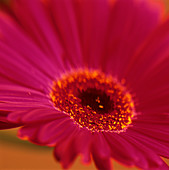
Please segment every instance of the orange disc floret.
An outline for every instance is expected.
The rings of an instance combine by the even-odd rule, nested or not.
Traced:
[[[67,74],[62,75],[62,77],[55,81],[50,94],[53,103],[57,110],[61,111],[70,116],[79,127],[86,128],[93,132],[103,132],[101,131],[119,132],[123,131],[131,124],[134,114],[134,104],[131,95],[127,92],[123,86],[110,76],[107,76],[103,73],[97,70],[92,70],[90,71],[86,69],[85,70],[81,70],[70,72]]]

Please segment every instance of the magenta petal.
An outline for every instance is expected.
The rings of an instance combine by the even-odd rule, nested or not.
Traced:
[[[42,122],[50,121],[51,119],[51,121],[57,119],[66,117],[66,115],[55,110],[56,109],[38,108],[40,109],[35,109],[29,112],[23,116],[22,115],[21,121],[24,123]]]
[[[18,106],[20,101],[21,103],[25,102],[25,104],[30,102],[35,103],[35,102],[41,104],[48,104],[49,106],[49,100],[44,93],[34,90],[30,88],[23,87],[18,85],[11,85],[1,84],[0,87],[0,91],[1,95],[0,97],[0,101],[4,103],[16,103]]]
[[[44,8],[46,8],[41,1],[35,0],[31,0],[27,2],[23,0],[14,0],[12,5],[14,11],[17,18],[20,22],[21,23],[24,30],[34,41],[51,60],[57,67],[57,68],[62,69],[64,68],[63,63],[61,56],[63,51],[59,41],[58,42],[57,34],[55,34],[55,30],[53,26],[52,24],[51,26],[51,18],[48,18],[47,12],[48,14],[49,10]],[[19,8],[21,4],[22,8]]]
[[[72,65],[74,67],[81,67],[83,66],[82,59],[82,55],[80,39],[79,34],[77,27],[76,14],[73,7],[74,7],[73,4],[74,1],[70,1],[62,0],[63,1],[57,0],[52,0],[48,2],[51,9],[51,14],[54,20],[54,25],[57,29],[59,36],[60,41],[64,48],[65,56],[64,55],[64,60],[68,60]],[[78,66],[77,64],[78,62]]]
[[[93,137],[92,148],[94,148],[95,152],[97,152],[97,155],[100,155],[100,158],[109,158],[110,156],[110,148],[105,138],[102,133],[95,133]]]
[[[20,86],[14,85],[5,85],[1,84],[0,87],[0,94],[1,92],[0,101],[0,110],[13,111],[20,111],[33,109],[39,107],[37,106],[44,108],[53,108],[53,107],[49,101],[48,97],[43,93],[32,89]]]
[[[137,140],[138,141],[139,141],[145,145],[149,148],[150,148],[160,155],[164,157],[165,157],[169,158],[169,148],[164,145],[162,141],[150,138],[151,137],[146,136],[136,132],[137,131],[133,131],[128,129],[128,133],[130,137],[131,136]]]
[[[157,85],[153,83],[156,81],[158,86],[159,80],[160,79],[165,77],[161,76],[160,78],[160,76],[158,77],[159,79],[152,79],[152,78],[156,73],[160,71],[161,72],[162,70],[157,68],[166,68],[165,67],[165,62],[169,63],[168,62],[168,55],[169,49],[168,51],[169,35],[169,30],[168,32],[169,24],[169,20],[167,20],[167,21],[160,25],[153,33],[149,38],[148,40],[140,50],[137,54],[139,56],[134,56],[133,63],[133,67],[130,67],[130,75],[128,75],[129,78],[133,78],[133,81],[131,82],[135,82],[135,83],[135,87],[139,89],[139,85],[143,86],[144,89],[149,88],[149,83],[156,86]],[[144,79],[147,81],[146,86],[143,82],[143,78]],[[141,67],[142,69],[143,70],[139,70],[137,66],[138,64],[140,69]],[[164,67],[162,67],[161,63],[162,64],[164,64]],[[168,73],[164,71],[163,73],[165,74]],[[135,80],[137,79],[138,80],[136,83]],[[154,89],[150,89],[148,90],[152,90]],[[166,71],[168,70],[166,69],[165,69]],[[136,78],[138,78],[139,75],[139,79]],[[133,74],[134,72],[134,76]]]
[[[30,39],[23,34],[22,35],[22,31],[19,31],[15,25],[10,24],[6,21],[2,20],[2,18],[0,18],[0,22],[4,40],[5,42],[0,41],[0,49],[1,60],[4,61],[0,63],[0,73],[7,79],[9,79],[15,83],[19,83],[22,85],[33,88],[38,89],[40,88],[41,90],[46,87],[44,87],[44,83],[48,82],[48,84],[51,80],[51,77],[58,75],[59,69],[56,69],[50,60],[37,48],[35,44],[29,40]],[[15,38],[15,44],[11,38],[12,36],[14,40]],[[38,86],[40,82],[41,86]],[[53,73],[55,74],[52,76],[52,72]],[[30,57],[30,56],[34,56],[35,57]]]
[[[41,126],[39,123],[38,125],[30,126],[25,126],[19,129],[18,133],[18,137],[24,140],[28,140],[34,143],[39,144],[40,144],[40,143],[37,137],[38,130],[42,127]]]
[[[131,78],[131,79],[127,81],[130,82],[133,89],[133,93],[137,94],[138,102],[139,104],[137,108],[138,112],[149,112],[153,113],[169,112],[168,102],[169,96],[168,90],[169,88],[169,80],[165,77],[168,77],[169,72],[168,67],[169,63],[169,59],[168,55],[169,51],[168,47],[169,39],[169,20],[166,21],[166,22],[161,25],[160,26],[151,36],[147,42],[144,46],[138,53],[139,56],[135,56],[134,60],[133,61],[133,66],[129,66],[131,70],[130,69],[130,73],[126,75],[127,78]],[[139,68],[137,67],[139,64]]]
[[[110,148],[102,133],[95,133],[93,137],[92,150],[92,155],[95,163],[98,169],[102,169],[109,170],[111,169],[110,156]]]
[[[66,116],[67,117],[62,117],[45,124],[40,130],[38,136],[39,140],[43,143],[45,143],[51,145],[56,145],[66,139],[67,136],[69,135],[77,128],[70,119]]]
[[[78,151],[78,153],[82,154],[82,161],[87,164],[90,163],[91,159],[90,154],[92,139],[92,135],[89,131],[85,129],[81,129],[76,137],[75,143],[77,151]]]
[[[96,68],[100,67],[100,59],[101,59],[104,52],[104,47],[106,43],[107,30],[110,11],[110,7],[108,2],[106,1],[95,0],[89,1],[91,0],[88,0],[84,1],[72,1],[75,8],[75,12],[77,19],[77,23],[79,34],[80,39],[81,47],[83,54],[82,58],[85,65],[91,68]]]
[[[152,126],[152,128],[148,127],[150,128],[142,127],[141,127],[137,126],[139,127],[134,127],[134,130],[139,133],[143,134],[152,138],[157,139],[164,141],[169,142],[169,138],[167,137],[166,139],[166,136],[169,136],[169,130],[165,131],[165,129],[163,130],[158,129],[158,127]]]
[[[22,116],[26,114],[28,111],[29,113],[29,110],[25,111],[26,110],[22,111],[24,110],[20,110],[18,111],[14,111],[10,112],[10,113],[7,118],[8,120],[14,123],[22,123],[21,120]]]
[[[112,7],[108,28],[107,30],[108,34],[106,41],[106,44],[103,58],[102,59],[102,64],[106,64],[104,69],[105,71],[121,78],[130,78],[130,76],[125,76],[127,69],[129,65],[132,72],[134,72],[132,68],[129,63],[132,62],[132,58],[140,47],[146,40],[149,35],[156,27],[159,23],[159,14],[157,9],[151,8],[151,5],[148,4],[148,1],[122,0],[118,0],[120,1],[115,1]],[[139,29],[139,34],[137,33]]]
[[[74,129],[68,136],[68,139],[63,141],[59,143],[58,143],[57,147],[55,147],[54,151],[54,155],[57,160],[61,162],[62,166],[67,169],[72,164],[76,157],[78,153],[76,149],[75,141],[76,139],[76,134],[77,136],[79,131],[78,129]]]
[[[34,109],[30,109],[26,111],[14,111],[9,114],[7,119],[12,122],[16,122],[24,124],[35,123],[42,122],[46,122],[54,120],[60,118],[66,117],[66,115],[62,113],[60,113],[54,109],[44,108],[38,108]]]
[[[148,164],[147,169],[150,168],[156,168],[160,167],[163,163],[160,157],[158,156],[157,155],[155,152],[147,147],[142,143],[137,140],[136,140],[132,137],[129,136],[129,134],[122,134],[122,136],[128,140],[133,145],[139,150],[137,151],[141,150],[140,151],[144,156],[145,157]],[[139,166],[138,163],[137,166]]]
[[[105,137],[106,138],[108,143],[111,148],[111,153],[112,157],[118,161],[119,161],[126,165],[130,166],[135,164],[135,163],[139,158],[137,154],[138,154],[134,147],[119,135],[118,134],[114,134],[108,133],[109,134],[104,133]]]
[[[7,119],[9,112],[4,111],[0,111],[0,127],[1,131],[3,129],[8,129],[17,127],[21,125],[22,124],[16,123],[14,123],[10,121]]]
[[[97,155],[94,153],[93,152],[93,157],[96,167],[101,170],[103,169],[104,170],[111,170],[111,165],[110,158],[101,159],[99,155]]]

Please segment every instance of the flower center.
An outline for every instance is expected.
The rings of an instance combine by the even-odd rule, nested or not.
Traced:
[[[79,70],[63,75],[59,80],[55,81],[50,95],[53,103],[57,110],[61,111],[70,116],[74,121],[78,125],[83,128],[87,128],[89,130],[93,132],[103,132],[101,131],[119,132],[124,131],[132,122],[132,118],[134,115],[134,104],[132,100],[131,96],[122,85],[110,76],[107,76],[103,73],[99,71]]]

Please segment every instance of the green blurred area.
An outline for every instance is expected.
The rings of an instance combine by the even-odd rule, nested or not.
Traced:
[[[26,140],[22,140],[17,137],[17,130],[19,129],[12,129],[10,130],[1,130],[0,133],[0,143],[3,143],[11,145],[15,145],[15,147],[22,147],[30,149],[30,148],[34,150],[53,150],[53,149],[49,147],[36,145]]]

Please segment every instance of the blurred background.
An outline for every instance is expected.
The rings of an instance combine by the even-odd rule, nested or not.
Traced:
[[[17,129],[12,129],[14,130],[6,130],[0,131],[0,170],[58,170],[62,169],[59,163],[55,161],[53,155],[52,157],[53,148],[49,148],[47,147],[34,145],[27,141],[25,141],[18,139],[16,135]],[[81,162],[80,155],[76,160],[75,162],[70,169],[71,170],[83,170],[87,169],[90,170],[94,170],[96,169],[94,164],[93,163],[89,165],[83,165]],[[121,165],[115,161],[112,161],[113,166],[115,170],[129,170],[129,169],[133,170],[137,170],[137,168],[128,168]],[[169,165],[169,160],[165,160]]]
[[[52,157],[53,148],[51,148],[40,146],[35,145],[30,143],[31,142],[21,140],[17,138],[16,133],[17,133],[17,129],[13,129],[11,130],[4,130],[0,131],[0,170],[37,170],[35,169],[44,170],[52,170],[61,169],[61,167],[59,163],[55,161],[53,155]],[[73,165],[70,169],[73,170],[86,170],[84,169],[92,170],[96,169],[94,164],[93,163],[89,165],[82,165],[80,157],[78,157]],[[111,162],[113,162],[113,166],[115,170],[125,170],[129,169],[136,170],[136,168],[127,168],[114,161]],[[167,16],[169,9],[169,0],[151,0],[157,2],[161,2],[165,4],[165,12]],[[10,0],[0,0],[0,5],[4,3],[8,4]],[[169,160],[165,159],[165,160],[169,166]]]

